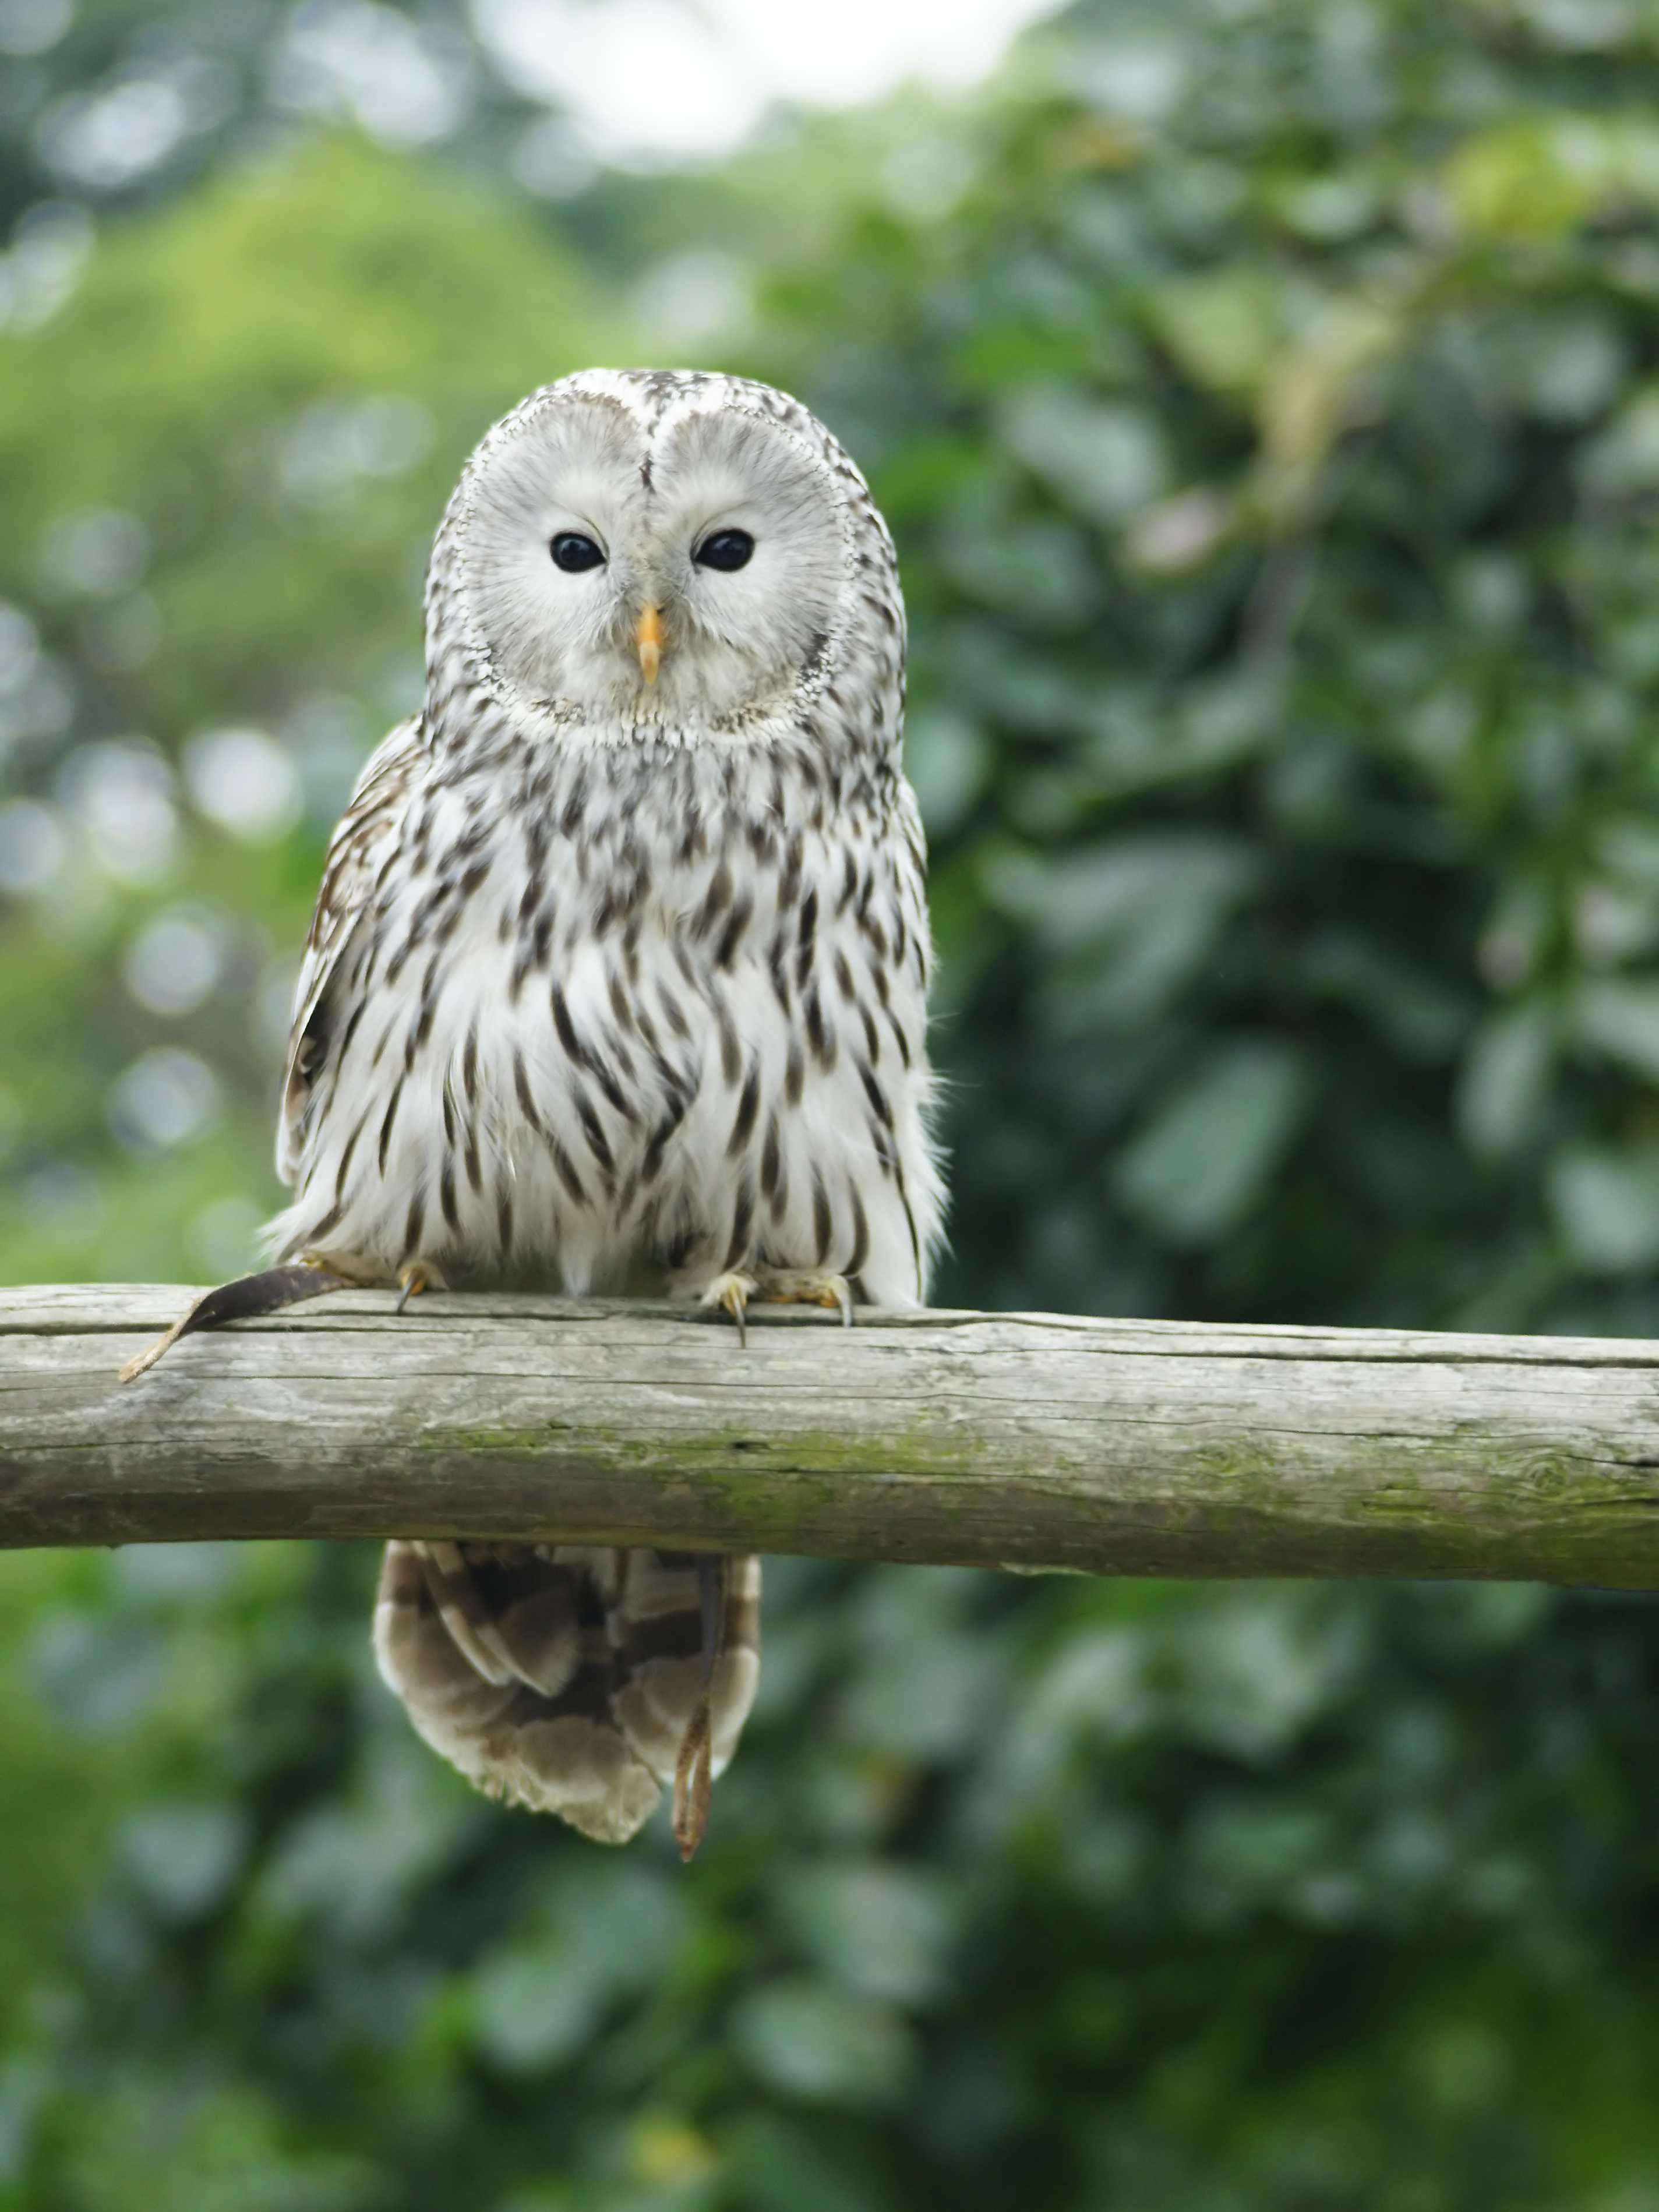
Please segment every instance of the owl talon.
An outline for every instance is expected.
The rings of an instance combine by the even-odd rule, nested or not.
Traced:
[[[843,1326],[850,1328],[854,1321],[854,1303],[850,1287],[844,1275],[829,1271],[787,1270],[763,1270],[760,1272],[760,1297],[771,1302],[810,1304],[840,1311]]]
[[[406,1264],[399,1270],[398,1279],[401,1289],[395,1310],[398,1315],[404,1312],[410,1298],[428,1289],[443,1290],[447,1285],[441,1273],[429,1262],[416,1261]]]
[[[702,1292],[700,1303],[706,1307],[720,1307],[730,1315],[737,1327],[740,1346],[746,1346],[745,1316],[748,1301],[757,1291],[758,1285],[755,1277],[738,1271],[726,1271],[715,1278]]]

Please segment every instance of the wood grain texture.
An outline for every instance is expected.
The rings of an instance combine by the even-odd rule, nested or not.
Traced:
[[[852,1332],[817,1311],[754,1308],[746,1350],[726,1322],[680,1306],[490,1294],[425,1296],[398,1318],[390,1294],[354,1291],[180,1342],[151,1373],[123,1388],[115,1369],[192,1295],[171,1286],[61,1286],[0,1292],[0,1547],[286,1536],[462,1536],[623,1543],[1190,1577],[1397,1575],[1659,1586],[1659,1343],[1182,1324],[947,1312],[861,1316]]]

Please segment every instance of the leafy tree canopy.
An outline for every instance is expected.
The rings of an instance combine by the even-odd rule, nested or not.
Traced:
[[[554,218],[486,189],[467,147],[398,156],[340,138],[222,164],[101,231],[73,298],[0,343],[0,457],[13,524],[0,554],[4,1265],[13,1278],[228,1272],[274,1195],[264,1164],[270,1057],[324,832],[353,765],[416,683],[422,544],[471,440],[520,390],[578,362],[656,351],[720,275],[726,322],[673,344],[791,384],[865,459],[899,538],[916,638],[910,757],[933,835],[957,1214],[947,1296],[987,1304],[1467,1326],[1650,1329],[1659,1234],[1659,830],[1654,826],[1654,503],[1659,477],[1659,64],[1635,0],[1187,5],[1079,8],[1021,49],[994,95],[961,111],[917,103],[796,133],[702,179],[602,181]],[[1435,2212],[1656,2204],[1656,1624],[1645,1601],[1521,1589],[1179,1589],[776,1565],[762,1708],[689,1875],[659,1838],[618,1857],[473,1799],[410,1740],[368,1666],[362,1553],[210,1548],[6,1565],[14,1686],[0,1702],[9,1996],[0,2009],[0,2204],[446,2208],[447,2212],[981,2205]]]

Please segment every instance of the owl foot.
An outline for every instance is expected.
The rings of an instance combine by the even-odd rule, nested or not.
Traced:
[[[228,1321],[264,1315],[328,1291],[349,1286],[349,1279],[312,1255],[234,1279],[206,1293],[159,1339],[118,1370],[118,1381],[129,1382],[147,1371],[180,1337]]]
[[[763,1268],[757,1269],[758,1282],[757,1296],[763,1301],[780,1303],[806,1303],[840,1311],[844,1327],[853,1326],[854,1305],[850,1287],[845,1277],[832,1272]]]
[[[756,1294],[758,1285],[756,1276],[739,1271],[726,1271],[714,1279],[702,1291],[699,1303],[704,1306],[722,1308],[730,1315],[737,1326],[740,1346],[746,1346],[745,1315],[748,1300]]]
[[[702,1304],[720,1307],[729,1312],[738,1326],[740,1344],[746,1343],[745,1313],[750,1298],[764,1303],[806,1303],[840,1311],[844,1327],[853,1325],[854,1306],[851,1291],[846,1278],[836,1273],[756,1267],[752,1271],[727,1271],[716,1277],[702,1293]]]
[[[398,1271],[398,1280],[401,1287],[395,1311],[399,1314],[404,1312],[410,1298],[428,1289],[441,1291],[449,1287],[441,1271],[430,1261],[414,1261],[405,1264]]]

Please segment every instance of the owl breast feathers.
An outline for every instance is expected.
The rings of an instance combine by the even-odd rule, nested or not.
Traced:
[[[768,1292],[920,1304],[940,1234],[943,1188],[929,1135],[926,1008],[930,963],[922,829],[900,764],[904,620],[892,544],[857,470],[809,412],[763,385],[693,373],[588,371],[535,392],[488,434],[467,465],[439,530],[428,576],[426,704],[374,755],[331,845],[296,1000],[277,1151],[295,1200],[271,1230],[276,1258],[315,1257],[356,1281],[557,1280],[571,1294],[647,1279],[731,1305]],[[708,1575],[669,1555],[393,1544],[376,1614],[380,1662],[422,1734],[481,1785],[620,1841],[647,1817],[698,1724],[706,1776],[729,1758],[755,1688],[757,1563],[726,1562],[711,1627]]]

